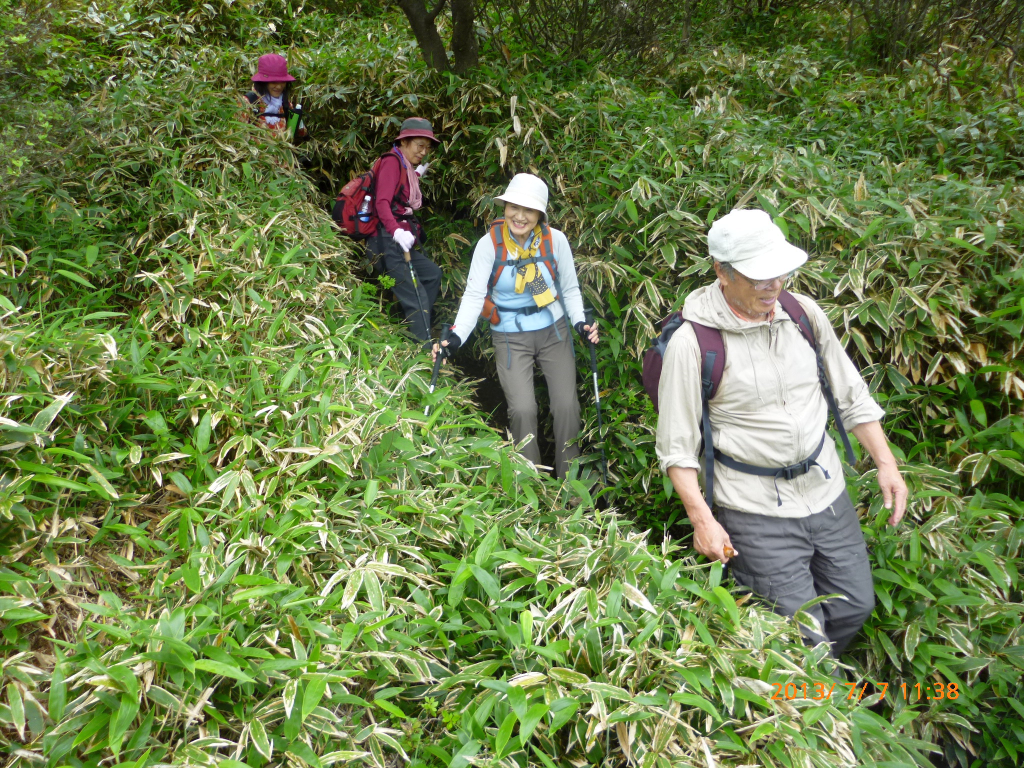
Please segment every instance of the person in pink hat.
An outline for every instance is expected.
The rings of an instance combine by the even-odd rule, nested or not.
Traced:
[[[301,105],[292,103],[291,85],[296,79],[289,74],[286,57],[278,54],[265,54],[258,59],[257,72],[252,76],[253,90],[246,93],[244,97],[252,119],[257,123],[271,130],[289,134],[288,138],[293,141],[305,138],[307,133],[301,118]],[[294,123],[294,131],[288,132],[289,123]]]
[[[424,247],[423,228],[416,214],[423,202],[419,180],[428,167],[425,161],[429,153],[439,142],[432,130],[430,122],[423,118],[411,117],[403,122],[391,150],[375,164],[376,182],[373,205],[379,221],[377,233],[368,239],[367,249],[380,268],[396,282],[392,289],[402,308],[410,330],[416,338],[425,341],[430,339],[433,308],[441,286],[442,271],[429,257]],[[406,252],[411,257],[409,262],[404,261]]]

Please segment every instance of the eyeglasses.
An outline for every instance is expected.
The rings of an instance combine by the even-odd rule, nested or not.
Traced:
[[[735,272],[749,285],[756,290],[769,290],[779,280],[783,286],[794,273],[787,273],[771,279],[758,281],[751,280],[741,273]]]

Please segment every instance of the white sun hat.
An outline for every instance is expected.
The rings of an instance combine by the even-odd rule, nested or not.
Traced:
[[[515,175],[508,185],[503,195],[496,196],[495,200],[513,204],[532,209],[545,213],[548,200],[548,188],[545,182],[534,174],[521,173]]]
[[[784,234],[767,213],[761,210],[734,210],[713,222],[707,237],[709,252],[714,260],[729,264],[744,276],[753,280],[766,280],[792,272],[805,263],[808,257],[806,252],[788,242]]]

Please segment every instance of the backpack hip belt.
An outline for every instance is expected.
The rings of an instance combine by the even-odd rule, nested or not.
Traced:
[[[495,308],[501,312],[513,313],[519,315],[531,316],[547,309],[547,306],[542,307],[538,306],[531,306],[515,308],[498,305],[494,304]]]
[[[825,444],[825,433],[823,433],[818,445],[811,455],[801,462],[778,468],[763,467],[742,462],[725,454],[720,450],[716,450],[714,457],[718,462],[729,468],[748,474],[765,477],[774,477],[778,504],[781,507],[781,494],[778,487],[778,480],[782,478],[788,480],[792,480],[807,473],[815,466],[821,470],[826,479],[830,479],[829,472],[816,461]]]

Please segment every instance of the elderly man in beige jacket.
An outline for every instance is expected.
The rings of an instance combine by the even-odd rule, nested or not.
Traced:
[[[827,640],[837,658],[861,627],[875,605],[871,571],[858,517],[846,490],[840,458],[826,430],[828,408],[819,380],[815,352],[777,300],[789,276],[806,261],[808,254],[787,242],[783,233],[762,210],[736,210],[717,220],[707,235],[717,281],[688,295],[682,313],[686,322],[671,339],[665,351],[659,389],[660,414],[656,446],[662,469],[668,474],[693,524],[695,549],[709,558],[730,562],[735,580],[770,601],[777,612],[790,616],[817,596],[839,592],[846,600],[832,599],[807,610],[819,625],[802,628],[811,641]],[[812,299],[797,295],[796,299],[809,317],[842,422],[874,459],[885,508],[893,510],[888,522],[895,526],[905,513],[907,490],[879,422],[883,414],[823,313]],[[699,485],[701,442],[701,355],[692,322],[720,330],[727,359],[716,395],[710,402],[711,437],[716,454],[724,454],[733,467],[715,461],[714,510],[709,509]],[[800,471],[774,477],[751,474],[734,467],[779,468],[801,464]]]

